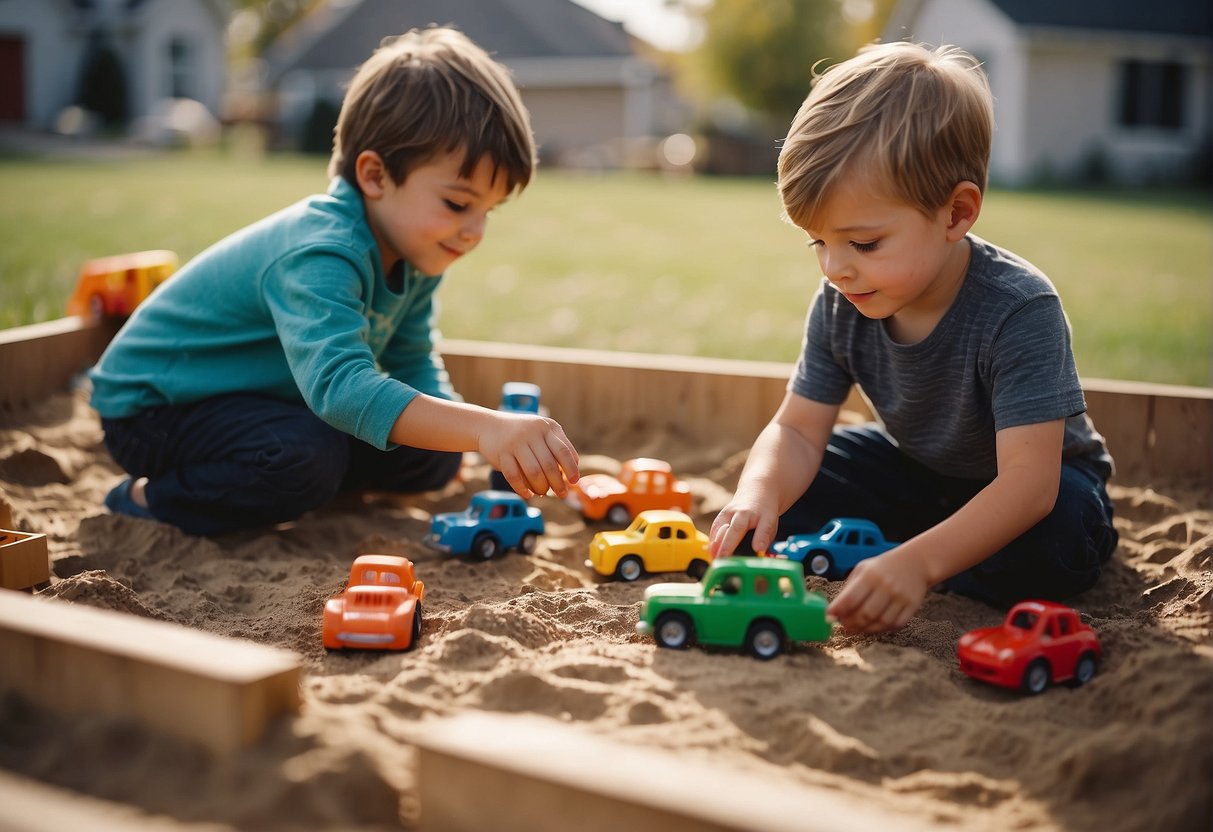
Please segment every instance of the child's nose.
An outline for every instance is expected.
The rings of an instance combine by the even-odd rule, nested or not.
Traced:
[[[824,276],[834,282],[853,276],[848,257],[842,252],[822,251],[820,262]]]
[[[460,230],[460,234],[463,239],[473,242],[478,242],[484,235],[488,217],[482,216],[470,217],[462,226]]]

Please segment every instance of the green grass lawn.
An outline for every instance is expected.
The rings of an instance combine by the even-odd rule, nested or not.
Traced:
[[[800,231],[780,222],[778,198],[770,181],[720,178],[664,179],[649,175],[593,175],[544,170],[521,198],[496,210],[482,246],[451,269],[443,289],[442,331],[455,338],[792,362],[798,351],[806,305],[820,278],[816,262]],[[1211,382],[1213,287],[1210,274],[1213,211],[1205,194],[1139,192],[1085,193],[996,190],[989,194],[976,232],[1033,260],[1054,279],[1070,317],[1080,372],[1087,376],[1206,386]],[[214,155],[176,154],[100,161],[0,159],[0,328],[60,317],[82,259],[145,248],[171,248],[187,260],[220,237],[326,185],[324,158],[274,155],[259,161]]]

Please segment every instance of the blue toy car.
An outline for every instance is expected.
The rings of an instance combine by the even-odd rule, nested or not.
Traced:
[[[771,546],[770,554],[803,563],[807,572],[834,580],[844,579],[860,561],[880,554],[900,544],[886,540],[880,528],[870,521],[856,518],[836,518],[827,522],[816,534],[793,535]]]
[[[502,411],[532,413],[537,415],[540,411],[540,399],[541,391],[538,385],[526,382],[505,382],[502,388],[501,399],[498,409]]]
[[[458,555],[468,554],[477,559],[488,560],[511,548],[515,548],[527,555],[535,551],[538,535],[544,534],[544,521],[540,510],[530,506],[514,492],[488,490],[476,493],[465,511],[436,514],[432,519],[431,532],[425,540],[426,545],[441,552]]]

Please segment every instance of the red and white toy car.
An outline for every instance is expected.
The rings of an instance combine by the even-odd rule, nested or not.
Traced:
[[[416,644],[420,637],[422,628],[422,604],[425,593],[424,583],[416,578],[413,565],[409,559],[399,556],[368,554],[354,559],[346,591],[326,601],[323,616],[323,646],[329,649],[351,648],[366,649],[405,650]]]
[[[1010,609],[1002,625],[976,629],[964,634],[958,641],[957,654],[961,670],[975,679],[1006,687],[1019,688],[1030,694],[1040,694],[1051,684],[1068,681],[1079,687],[1095,675],[1101,655],[1101,648],[1095,630],[1080,621],[1077,611],[1056,602],[1031,600],[1021,602]]]

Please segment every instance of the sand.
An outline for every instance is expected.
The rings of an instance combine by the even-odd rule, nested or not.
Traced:
[[[824,787],[849,800],[947,830],[1198,830],[1213,822],[1213,651],[1210,647],[1213,521],[1207,494],[1175,488],[1112,485],[1121,544],[1100,585],[1072,603],[1100,634],[1106,657],[1095,680],[1083,688],[1056,687],[1035,698],[974,682],[958,671],[954,644],[963,631],[1001,621],[1001,612],[961,597],[935,593],[902,631],[877,637],[837,634],[826,644],[801,644],[767,664],[727,650],[664,651],[633,632],[643,588],[660,576],[629,585],[595,579],[582,562],[594,528],[554,498],[538,499],[549,528],[535,553],[476,563],[440,556],[421,545],[432,512],[463,509],[471,492],[486,487],[488,470],[469,461],[463,485],[432,495],[353,495],[284,527],[209,539],[193,538],[165,525],[106,514],[100,501],[121,474],[103,449],[97,418],[78,395],[63,394],[26,411],[0,415],[0,484],[19,528],[48,535],[55,578],[40,594],[293,649],[306,662],[302,716],[277,722],[260,745],[222,761],[117,720],[47,714],[10,695],[0,698],[0,768],[155,818],[166,828],[388,829],[414,825],[418,814],[414,737],[433,720],[468,712],[536,714],[631,744],[754,773],[793,792]],[[319,643],[322,602],[342,588],[351,559],[366,551],[407,555],[427,585],[427,616],[421,645],[408,653],[326,652]],[[580,440],[586,470],[612,470],[629,455],[665,457],[693,485],[696,523],[705,530],[736,484],[744,447],[688,447],[673,437],[617,436]],[[811,578],[810,585],[833,597],[842,585]]]

